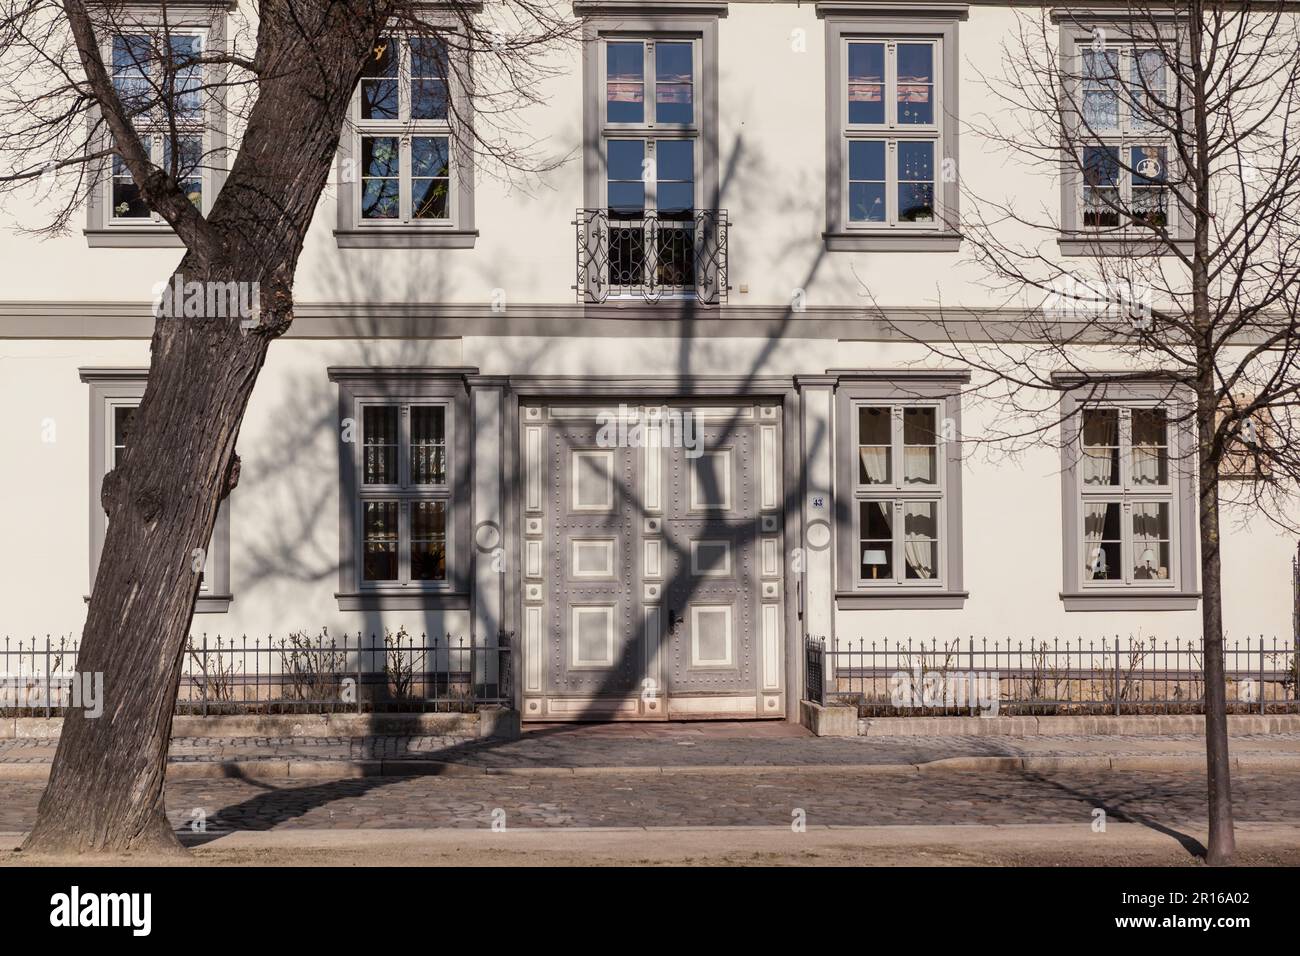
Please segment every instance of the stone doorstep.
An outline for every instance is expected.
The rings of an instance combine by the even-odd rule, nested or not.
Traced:
[[[173,719],[172,737],[356,737],[389,735],[406,736],[470,736],[514,739],[520,735],[519,712],[507,708],[484,707],[472,714],[455,713],[288,715],[246,715],[178,716]],[[47,718],[6,718],[0,721],[0,739],[58,738],[63,718]]]

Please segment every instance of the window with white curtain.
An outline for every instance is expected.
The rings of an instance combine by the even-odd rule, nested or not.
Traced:
[[[1124,405],[1087,406],[1080,411],[1078,493],[1080,497],[1082,586],[1087,587],[1173,587],[1177,576],[1175,530],[1178,525],[1178,501],[1170,464],[1170,417],[1167,409],[1158,405]]]
[[[857,527],[857,580],[860,586],[937,585],[942,582],[944,498],[941,462],[941,406],[937,403],[861,403],[854,407],[857,452],[854,519]]]

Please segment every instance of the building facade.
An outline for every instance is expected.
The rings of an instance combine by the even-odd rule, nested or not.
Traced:
[[[963,119],[1000,109],[978,77],[995,69],[1017,10],[1009,4],[576,0],[584,39],[555,49],[556,73],[516,122],[562,161],[521,185],[460,144],[451,117],[472,110],[472,100],[427,48],[395,35],[366,75],[295,279],[295,324],[271,349],[238,440],[244,469],[206,552],[195,634],[383,633],[385,629],[511,641],[517,706],[525,720],[796,717],[808,635],[844,642],[962,637],[1196,640],[1201,632],[1194,484],[1177,465],[1192,439],[1161,391],[1127,386],[1085,413],[1081,428],[1007,457],[975,438],[995,429],[994,413],[972,394],[980,375],[919,343],[941,312],[979,315],[982,329],[1013,328],[1013,311],[988,289],[956,230],[963,190],[1003,188],[1006,159],[969,138]],[[0,241],[0,397],[4,398],[0,631],[13,640],[79,634],[106,527],[97,489],[128,441],[131,410],[146,386],[155,291],[183,254],[174,234],[135,197],[129,175],[112,169],[88,196],[84,230],[39,242],[14,230],[42,214],[42,198],[10,205]],[[1229,513],[1223,549],[1225,622],[1230,636],[1291,634],[1290,540],[1256,513]],[[1058,205],[1068,226],[1087,226],[1086,201],[1047,172],[1014,185],[1026,203]],[[225,43],[227,7],[186,4],[194,44]],[[221,166],[202,163],[187,186],[200,206],[221,188]],[[196,151],[223,146],[219,116],[195,125]],[[1071,235],[1046,237],[1053,254],[1071,255]],[[129,39],[109,53],[124,73]],[[1103,345],[1080,360],[1109,367]]]

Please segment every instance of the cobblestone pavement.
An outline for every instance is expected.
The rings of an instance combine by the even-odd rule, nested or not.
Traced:
[[[1137,772],[1007,773],[876,773],[846,768],[801,774],[759,773],[742,776],[702,773],[550,777],[375,777],[302,784],[228,779],[177,781],[167,785],[166,801],[171,821],[191,839],[204,839],[189,829],[193,820],[204,820],[209,836],[235,830],[419,828],[490,828],[496,818],[511,828],[789,826],[799,810],[809,826],[1076,824],[1088,827],[1098,806],[1112,819],[1177,830],[1204,821],[1205,786],[1202,774]],[[1233,775],[1234,804],[1237,821],[1289,825],[1300,820],[1300,773],[1248,772]],[[32,825],[42,785],[38,782],[0,782],[0,831],[20,831]]]
[[[170,758],[173,762],[308,759],[320,761],[434,759],[481,767],[714,766],[848,766],[922,763],[945,758],[973,756],[1162,755],[1203,755],[1204,743],[1202,735],[1096,736],[818,738],[787,733],[758,736],[725,736],[717,732],[618,733],[559,728],[532,730],[513,742],[440,736],[174,738]],[[1230,747],[1233,755],[1300,754],[1300,733],[1232,737]],[[51,761],[57,741],[49,739],[0,740],[0,763],[43,763]]]

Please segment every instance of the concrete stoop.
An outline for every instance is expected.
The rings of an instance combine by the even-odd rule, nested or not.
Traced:
[[[241,715],[175,716],[171,735],[175,738],[293,737],[440,736],[516,739],[520,734],[520,716],[513,708],[480,707],[476,713],[347,713],[316,715]],[[61,732],[62,718],[23,717],[0,719],[0,739],[57,738]]]
[[[839,705],[826,706],[801,700],[800,723],[817,736],[918,737],[979,736],[1079,736],[1204,734],[1204,717],[1200,715],[1115,716],[1111,715],[971,717],[858,717],[856,707]],[[1282,733],[1300,733],[1300,714],[1292,715],[1232,715],[1227,718],[1229,736],[1251,736]]]

